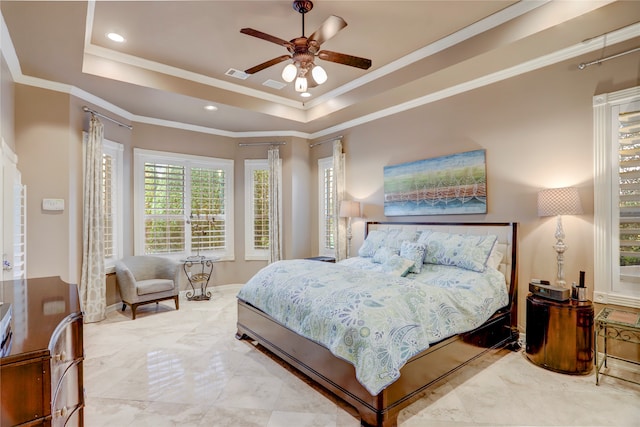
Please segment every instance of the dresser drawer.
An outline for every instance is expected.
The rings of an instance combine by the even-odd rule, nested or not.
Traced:
[[[70,365],[67,369],[54,390],[51,409],[53,426],[80,426],[81,424],[70,422],[72,417],[78,418],[78,413],[82,414],[83,402],[82,378],[83,370],[82,360],[78,360]]]
[[[51,383],[54,390],[67,369],[72,364],[83,357],[82,326],[82,319],[77,317],[69,317],[59,324],[53,334],[49,344],[49,348],[51,353]]]

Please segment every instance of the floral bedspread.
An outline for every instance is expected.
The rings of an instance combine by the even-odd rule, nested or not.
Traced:
[[[238,298],[253,305],[293,331],[326,347],[335,355],[354,365],[357,379],[372,395],[376,395],[399,377],[399,370],[410,358],[441,339],[476,328],[484,322],[496,311],[509,303],[504,276],[492,267],[481,273],[448,266],[425,264],[422,273],[399,277],[365,269],[375,267],[371,262],[356,257],[335,264],[306,260],[290,260],[273,263],[262,269],[240,289]]]

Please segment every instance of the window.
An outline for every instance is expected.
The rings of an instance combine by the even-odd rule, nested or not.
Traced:
[[[595,288],[594,298],[595,302],[640,307],[640,87],[609,94],[595,96],[594,101],[594,127],[596,168],[594,192],[595,252]]]
[[[134,149],[134,192],[135,250],[136,254],[145,254],[168,255],[181,257],[191,255],[213,255],[225,260],[234,260],[233,233],[233,160]]]
[[[334,256],[335,245],[334,234],[334,203],[335,198],[333,194],[334,188],[333,182],[334,178],[333,173],[333,161],[332,156],[318,160],[319,204],[319,255],[324,256]]]
[[[245,225],[246,229],[245,236],[245,259],[250,260],[267,260],[269,248],[269,203],[270,197],[268,160],[245,160]]]

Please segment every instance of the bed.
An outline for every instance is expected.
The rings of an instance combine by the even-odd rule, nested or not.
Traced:
[[[425,394],[429,387],[485,353],[506,347],[517,348],[517,279],[516,257],[517,227],[515,223],[423,223],[367,222],[366,238],[356,257],[334,264],[305,260],[280,261],[264,268],[243,286],[238,295],[237,339],[253,340],[357,410],[363,426],[394,427],[401,410]],[[386,353],[365,348],[361,341],[374,341],[388,349],[397,344],[397,349]],[[358,313],[369,317],[350,319],[349,306],[358,306]],[[343,317],[339,322],[329,323],[329,312]],[[385,318],[390,330],[374,322]],[[413,318],[394,320],[408,311]],[[459,313],[477,313],[468,320]],[[425,251],[416,258],[415,248]],[[318,302],[324,300],[330,302],[326,308]],[[327,297],[320,293],[323,288],[328,288]],[[442,250],[442,241],[451,246]],[[482,297],[473,297],[480,288]],[[375,335],[362,334],[363,329]],[[382,359],[382,370],[377,364]],[[349,301],[346,295],[358,301]]]

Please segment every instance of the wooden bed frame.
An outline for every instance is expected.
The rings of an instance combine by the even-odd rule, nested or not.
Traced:
[[[420,230],[426,229],[473,234],[497,234],[499,248],[505,255],[501,269],[505,274],[509,291],[509,304],[497,312],[486,322],[475,330],[448,338],[432,345],[426,350],[411,358],[401,370],[401,377],[374,397],[357,381],[353,365],[335,356],[324,347],[301,336],[275,321],[262,311],[239,299],[236,338],[254,340],[315,382],[351,405],[359,412],[362,426],[393,427],[397,426],[398,413],[426,393],[427,388],[484,354],[504,347],[517,348],[518,333],[517,328],[517,272],[516,263],[517,223],[379,223],[367,223],[366,232],[372,229],[410,228]]]

